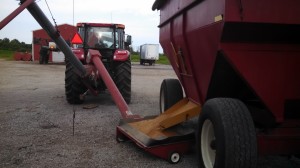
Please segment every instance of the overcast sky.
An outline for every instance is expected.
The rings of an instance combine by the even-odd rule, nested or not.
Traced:
[[[137,47],[142,44],[148,43],[149,44],[159,44],[159,31],[158,27],[159,21],[159,11],[152,11],[151,8],[155,0],[127,0],[129,1],[121,0],[74,0],[75,12],[74,19],[74,23],[81,22],[111,23],[118,23],[125,24],[126,28],[125,29],[126,34],[132,35],[133,39],[133,47]],[[0,31],[0,40],[6,37],[11,40],[13,39],[17,39],[26,43],[32,43],[32,31],[34,30],[41,29],[40,25],[37,23],[27,10],[25,10]],[[67,23],[73,25],[73,0],[47,0],[48,4],[55,19],[58,25]],[[17,0],[1,0],[0,11],[0,20],[2,20],[11,12],[19,6]],[[53,23],[50,13],[44,0],[36,0],[37,3],[49,19]]]

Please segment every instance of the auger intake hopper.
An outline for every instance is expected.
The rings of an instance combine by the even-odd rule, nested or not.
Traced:
[[[117,128],[117,141],[121,141],[127,139],[131,140],[141,147],[147,151],[172,163],[177,163],[180,159],[181,155],[191,150],[191,146],[193,145],[194,137],[194,123],[188,120],[198,115],[200,111],[200,106],[192,102],[185,98],[180,101],[159,116],[153,116],[147,117],[140,119],[126,119],[122,120]],[[174,160],[174,154],[177,159]]]

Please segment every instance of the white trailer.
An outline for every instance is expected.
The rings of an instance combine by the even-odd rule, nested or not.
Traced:
[[[155,63],[155,61],[159,60],[159,44],[145,44],[140,46],[140,64],[143,65],[146,63],[150,63],[148,64],[151,65]]]

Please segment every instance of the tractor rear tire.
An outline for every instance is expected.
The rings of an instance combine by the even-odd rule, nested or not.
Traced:
[[[249,111],[244,103],[236,99],[226,98],[217,98],[208,100],[204,105],[201,114],[199,117],[198,126],[196,134],[197,136],[196,140],[199,164],[199,168],[242,168],[240,167],[255,168],[257,165],[257,147],[255,127]]]
[[[82,104],[84,101],[82,97],[81,96],[87,89],[83,83],[81,82],[81,78],[74,72],[72,64],[67,60],[66,61],[65,81],[65,88],[66,98],[69,104]]]
[[[40,55],[39,60],[39,64],[43,64],[44,60],[43,61],[43,57],[44,56]]]
[[[160,92],[160,113],[162,113],[171,107],[183,98],[183,91],[180,83],[178,79],[164,79],[161,85]]]
[[[118,63],[116,67],[115,68],[115,73],[114,80],[116,85],[120,92],[127,104],[129,104],[131,101],[131,64],[130,60],[126,60],[128,61]]]
[[[49,55],[46,55],[44,58],[44,63],[47,64],[48,64],[49,60]]]

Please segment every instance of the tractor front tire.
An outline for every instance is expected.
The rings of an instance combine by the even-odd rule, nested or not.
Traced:
[[[71,63],[67,60],[66,59],[66,63],[65,80],[65,92],[68,103],[73,104],[80,104],[84,102],[84,101],[81,95],[87,90],[85,86],[81,81],[81,79],[74,71],[74,69]]]
[[[129,104],[131,101],[131,64],[130,60],[128,60],[124,62],[117,63],[117,65],[115,68],[115,73],[114,80],[116,85],[120,92],[127,104]]]
[[[201,168],[255,168],[257,165],[257,147],[255,127],[249,111],[244,103],[236,99],[226,98],[216,98],[208,100],[204,105],[201,114],[199,117],[197,132],[196,131],[197,138],[196,138],[199,166]]]

